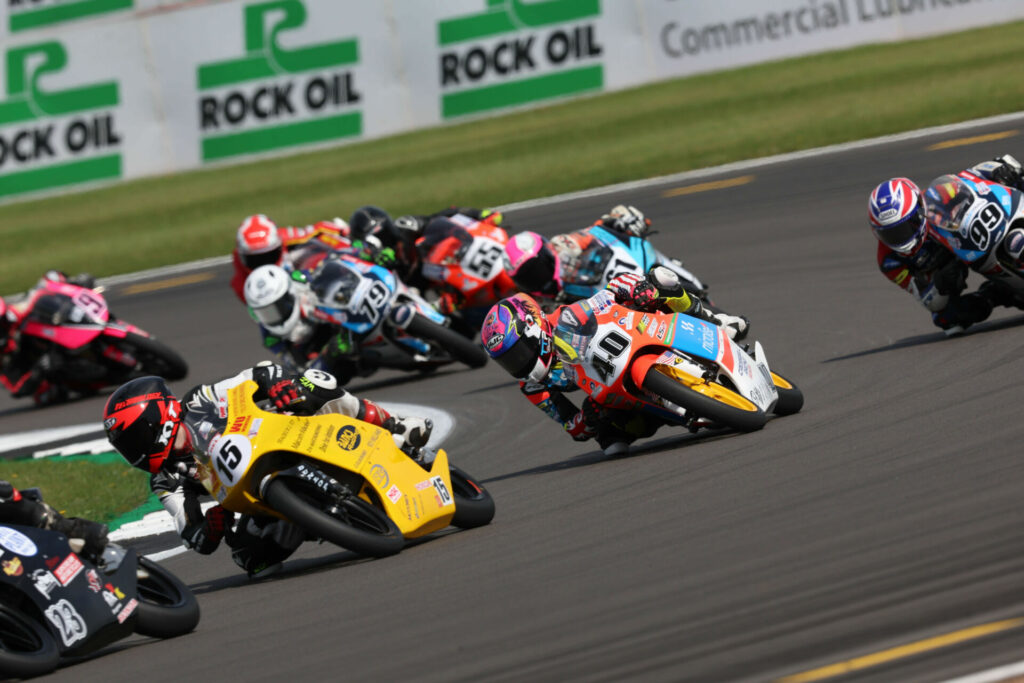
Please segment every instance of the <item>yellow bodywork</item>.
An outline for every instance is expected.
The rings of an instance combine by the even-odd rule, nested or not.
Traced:
[[[237,513],[282,516],[267,506],[258,496],[260,485],[257,462],[276,453],[287,452],[331,475],[336,467],[360,475],[363,480],[360,497],[382,508],[407,538],[415,538],[448,526],[455,511],[447,454],[439,449],[429,472],[396,447],[388,431],[374,425],[339,414],[328,414],[310,417],[282,415],[260,410],[251,398],[258,387],[253,381],[247,381],[228,391],[227,427],[221,436],[210,442],[210,454],[200,460],[204,485],[224,507]]]

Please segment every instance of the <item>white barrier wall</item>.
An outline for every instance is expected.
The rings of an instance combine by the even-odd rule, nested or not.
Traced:
[[[546,103],[561,98],[620,89],[656,80],[879,41],[896,41],[1024,18],[1022,0],[729,0],[714,3],[691,0],[137,0],[0,0],[0,201],[126,179],[364,139]]]

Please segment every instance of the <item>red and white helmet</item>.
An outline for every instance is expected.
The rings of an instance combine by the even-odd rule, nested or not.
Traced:
[[[891,179],[878,185],[872,192],[869,199],[869,222],[874,233],[879,240],[898,253],[907,254],[914,252],[923,243],[926,231],[925,204],[918,186],[907,178],[900,177]]]
[[[237,232],[237,251],[242,262],[248,269],[254,269],[261,265],[281,265],[283,258],[283,245],[277,225],[266,216],[262,214],[248,216],[242,223]]]

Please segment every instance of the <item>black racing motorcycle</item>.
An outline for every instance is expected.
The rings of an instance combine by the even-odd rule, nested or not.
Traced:
[[[110,543],[96,560],[81,554],[83,542],[55,531],[16,525],[0,525],[0,678],[38,676],[54,670],[62,658],[86,655],[133,633],[168,639],[192,631],[200,617],[198,603],[188,587],[166,569],[129,549]]]

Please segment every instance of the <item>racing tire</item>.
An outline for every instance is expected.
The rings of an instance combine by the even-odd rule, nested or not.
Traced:
[[[264,498],[272,508],[309,533],[349,550],[372,557],[384,557],[396,554],[404,548],[404,537],[395,523],[380,509],[355,496],[350,496],[340,501],[338,506],[330,511],[321,508],[321,500],[302,495],[298,485],[285,478],[276,478],[267,485]]]
[[[450,525],[460,528],[467,529],[487,525],[492,521],[495,513],[495,504],[493,499],[484,487],[463,471],[453,465],[449,465],[451,477],[452,491],[456,510]]]
[[[0,678],[27,678],[46,674],[57,668],[60,657],[57,643],[53,636],[42,624],[12,607],[0,604]]]
[[[187,375],[188,369],[186,361],[176,352],[161,342],[154,338],[128,332],[124,338],[125,345],[131,347],[133,355],[138,358],[138,367],[146,374],[156,375],[170,381],[183,379]]]
[[[646,375],[643,382],[643,388],[697,415],[708,419],[715,423],[743,432],[750,432],[762,429],[767,420],[767,415],[757,406],[737,393],[719,383],[709,382],[692,385],[701,389],[697,390],[653,368]]]
[[[794,384],[778,373],[771,372],[772,379],[778,393],[778,399],[772,411],[776,416],[784,416],[794,414],[801,410],[804,402],[804,398],[800,389]]]
[[[137,581],[138,599],[137,616],[134,628],[135,632],[146,636],[161,638],[172,638],[193,631],[200,620],[200,611],[198,603],[188,586],[170,572],[155,562],[140,556],[138,560],[139,568],[149,576],[141,577]]]
[[[472,368],[480,368],[487,364],[489,357],[486,351],[472,340],[447,327],[438,324],[418,314],[414,314],[405,331],[412,336],[436,343],[454,359]]]

